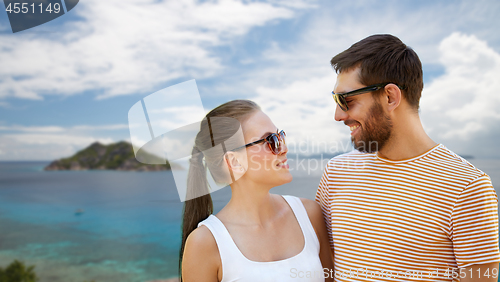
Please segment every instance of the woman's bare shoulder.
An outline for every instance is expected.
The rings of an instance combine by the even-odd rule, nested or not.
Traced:
[[[188,237],[185,246],[185,250],[191,249],[196,250],[197,253],[202,252],[207,252],[207,254],[213,253],[218,255],[218,250],[216,241],[208,227],[202,225],[193,231],[192,231]]]
[[[206,226],[202,225],[191,232],[187,239],[185,244],[182,265],[182,274],[186,281],[217,281],[218,274],[221,264],[219,253],[216,241],[211,232]]]

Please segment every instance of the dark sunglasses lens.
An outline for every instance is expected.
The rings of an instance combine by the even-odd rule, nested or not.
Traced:
[[[333,93],[333,97],[335,102],[336,103],[342,108],[341,104],[339,100],[338,95],[334,94]]]
[[[279,139],[277,135],[273,135],[273,141],[274,145],[273,147],[273,151],[275,154],[279,154],[281,150],[281,144]]]
[[[276,134],[272,134],[267,138],[267,142],[269,146],[269,147],[273,153],[274,154],[278,154],[279,152],[279,142],[278,138]]]
[[[340,107],[343,111],[347,111],[347,104],[344,97],[340,95],[335,95],[337,99],[336,100],[336,101]]]

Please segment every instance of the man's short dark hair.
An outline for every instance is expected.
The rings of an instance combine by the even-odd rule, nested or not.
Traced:
[[[372,35],[354,44],[349,48],[331,59],[331,64],[337,73],[350,70],[360,65],[360,73],[359,82],[367,86],[379,83],[390,82],[394,83],[401,87],[404,87],[403,96],[414,109],[418,110],[421,94],[423,87],[423,79],[422,64],[417,55],[411,48],[407,46],[398,38],[392,35],[384,34],[379,35]]]

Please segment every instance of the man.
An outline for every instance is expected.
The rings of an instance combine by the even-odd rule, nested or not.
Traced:
[[[361,280],[384,281],[438,280],[457,281],[497,281],[500,258],[498,239],[498,199],[489,177],[441,144],[437,144],[425,133],[418,114],[419,102],[423,85],[423,78],[421,63],[416,53],[393,35],[373,35],[358,42],[332,59],[331,63],[338,74],[333,94],[337,104],[335,119],[350,127],[352,143],[357,150],[334,158],[329,161],[319,185],[316,197],[322,208],[329,233],[331,246],[334,257],[336,281],[356,281]]]

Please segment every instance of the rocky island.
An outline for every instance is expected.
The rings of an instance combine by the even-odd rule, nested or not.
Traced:
[[[54,161],[43,169],[47,171],[62,170],[110,170],[133,171],[153,171],[170,170],[171,167],[168,161],[162,165],[150,165],[141,163],[136,160],[133,149],[131,144],[122,140],[121,142],[105,145],[98,142],[94,142],[88,147],[78,152],[74,155],[70,157],[57,160]],[[161,159],[155,156],[150,156],[150,159],[154,158]]]

